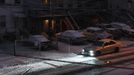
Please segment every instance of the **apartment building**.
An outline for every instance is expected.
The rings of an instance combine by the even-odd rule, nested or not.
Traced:
[[[70,0],[72,1],[68,0],[0,0],[0,32],[1,36],[8,32],[14,32],[21,33],[17,31],[24,30],[27,28],[28,28],[29,32],[34,33],[38,32],[39,33],[50,30],[48,29],[53,29],[54,32],[65,31],[63,30],[72,29],[77,29],[81,28],[79,26],[85,25],[88,24],[89,20],[91,20],[89,15],[96,15],[96,13],[107,10],[107,9],[115,11],[114,10],[122,9],[133,10],[133,0]]]
[[[89,14],[90,12],[93,13],[106,7],[107,6],[102,5],[103,1],[95,0],[70,0],[72,1],[66,0],[31,0],[33,1],[28,0],[24,0],[25,2],[24,6],[25,5],[26,6],[25,10],[30,12],[27,12],[27,15],[29,15],[29,25],[34,26],[30,28],[32,29],[31,30],[36,32],[37,31],[41,32],[50,28],[54,30],[55,32],[67,30],[65,29],[79,29],[79,23],[76,23],[81,21],[77,21],[78,18],[76,17],[82,14]]]
[[[0,0],[0,36],[2,37],[7,33],[14,33],[19,30],[15,30],[17,29],[21,29],[25,22],[25,19],[24,18],[26,17],[23,11],[23,1],[21,0]]]

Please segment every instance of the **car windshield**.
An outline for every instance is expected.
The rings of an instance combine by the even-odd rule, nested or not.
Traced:
[[[89,51],[93,49],[89,47],[87,47],[83,49],[85,50],[83,51]]]
[[[93,43],[93,45],[98,46],[103,46],[104,42],[100,41],[96,41],[98,42]]]

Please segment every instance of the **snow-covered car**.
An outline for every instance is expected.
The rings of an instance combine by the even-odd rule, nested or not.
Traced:
[[[103,29],[98,27],[88,27],[83,31],[86,32],[92,32],[90,33],[99,32],[103,32]]]
[[[118,29],[122,30],[123,33],[127,33],[125,34],[124,35],[125,37],[127,34],[131,36],[134,36],[134,29],[132,29],[129,25],[122,23],[116,22],[112,22],[110,25],[115,28],[119,28]]]
[[[104,29],[109,33],[112,34],[114,39],[120,39],[124,34],[120,29],[116,28],[108,28]]]
[[[132,28],[128,25],[124,23],[117,22],[114,22],[110,23],[111,26],[115,28],[122,29],[130,29]]]
[[[113,23],[105,24],[102,23],[97,25],[102,28],[109,33],[112,34],[114,39],[120,39],[123,35],[124,37],[124,29],[131,28],[129,26],[123,23],[115,22],[111,22]]]
[[[94,36],[96,40],[104,39],[111,38],[112,40],[113,36],[113,35],[109,33],[104,31],[105,32],[99,33]]]
[[[104,39],[97,41],[90,46],[88,47],[83,48],[82,53],[81,54],[85,56],[98,56],[104,54],[116,52],[119,52],[119,50],[121,46],[121,42],[115,41],[116,40],[107,39]]]
[[[81,44],[86,42],[85,36],[80,32],[75,30],[67,30],[67,31],[60,33],[57,38],[59,39],[57,40],[64,42],[72,44]]]
[[[50,42],[45,36],[41,35],[31,35],[28,40],[28,41],[34,45],[35,47],[40,48],[48,48],[50,44]]]
[[[134,37],[134,29],[127,29],[126,28],[125,33],[129,35],[128,36]]]
[[[107,23],[100,23],[95,25],[97,26],[95,27],[103,28],[101,29],[111,28],[111,25]]]
[[[87,37],[85,38],[89,41],[95,41],[101,39],[112,38],[112,34],[108,33],[105,31],[104,32],[102,28],[94,27],[89,27],[82,33]]]

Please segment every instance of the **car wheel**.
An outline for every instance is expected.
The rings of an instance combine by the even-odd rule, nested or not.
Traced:
[[[117,46],[114,50],[115,54],[117,52],[119,52],[119,48]]]
[[[100,53],[102,52],[98,51],[96,52],[96,56],[98,56],[102,54]]]

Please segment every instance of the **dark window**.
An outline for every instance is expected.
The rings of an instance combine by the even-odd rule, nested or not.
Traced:
[[[73,7],[73,5],[72,4],[68,4],[68,7]]]
[[[98,46],[103,46],[104,42],[100,41],[96,41],[98,42],[94,42],[93,45]]]
[[[0,27],[2,27],[2,28],[6,26],[6,20],[5,16],[0,16]]]
[[[1,4],[5,3],[5,0],[0,0],[0,4]]]
[[[108,42],[104,44],[104,46],[108,46],[110,44]]]
[[[114,41],[110,41],[109,45],[110,44],[111,45],[116,43]]]
[[[63,7],[63,4],[59,4],[58,7]]]
[[[20,4],[21,2],[21,0],[15,0],[15,4]]]
[[[128,0],[129,4],[130,3],[134,2],[132,0]]]

